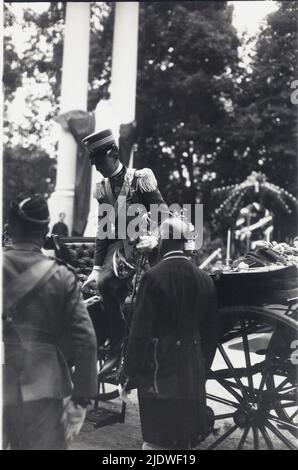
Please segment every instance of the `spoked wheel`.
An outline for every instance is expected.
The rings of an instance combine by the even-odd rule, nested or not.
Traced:
[[[266,379],[267,389],[273,397],[277,417],[272,418],[277,423],[281,429],[286,429],[294,436],[298,438],[297,428],[298,424],[298,415],[297,403],[298,399],[297,382],[297,370],[298,358],[295,351],[298,346],[297,338],[288,337],[287,332],[283,329],[280,331],[276,331],[272,337],[268,347],[268,353],[274,362],[274,373],[272,368],[268,371]],[[288,357],[287,344],[292,344],[292,349]]]
[[[297,361],[293,355],[297,337],[297,321],[291,318],[265,308],[252,306],[235,306],[220,309],[223,331],[207,384],[207,394],[208,404],[215,410],[215,435],[206,440],[203,447],[210,450],[215,448],[228,449],[288,449],[297,450]]]

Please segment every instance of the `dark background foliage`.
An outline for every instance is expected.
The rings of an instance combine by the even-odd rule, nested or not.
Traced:
[[[278,2],[278,10],[268,16],[266,25],[258,36],[249,69],[244,67],[238,55],[238,48],[244,39],[239,39],[232,23],[232,7],[225,2],[206,1],[194,2],[140,2],[137,96],[136,109],[137,131],[137,148],[134,165],[139,168],[144,166],[153,168],[167,202],[191,203],[204,202],[204,218],[211,238],[222,235],[226,229],[225,224],[216,219],[214,211],[221,201],[212,193],[214,188],[243,181],[252,170],[263,171],[270,181],[287,189],[295,195],[297,191],[297,109],[290,101],[291,83],[297,76],[296,52],[297,48],[297,2]],[[65,2],[52,2],[46,12],[38,14],[28,8],[24,16],[24,26],[31,28],[31,38],[22,58],[18,58],[13,45],[10,27],[15,21],[8,2],[5,6],[4,59],[4,119],[6,139],[4,150],[4,217],[9,199],[26,187],[49,195],[55,186],[55,159],[41,148],[39,142],[51,119],[59,113],[59,103],[63,46],[63,29],[65,14]],[[93,110],[100,99],[107,99],[110,82],[114,3],[91,3],[91,22],[88,109]],[[29,112],[27,129],[17,127],[7,119],[7,110],[17,89],[29,79],[33,79],[38,83],[47,80],[51,87],[51,95],[33,97],[27,102]],[[51,101],[51,109],[44,123],[35,124],[36,109],[42,99]],[[41,36],[45,38],[48,48],[46,52],[40,45]],[[20,142],[13,145],[17,133]],[[32,145],[32,135],[36,138]]]

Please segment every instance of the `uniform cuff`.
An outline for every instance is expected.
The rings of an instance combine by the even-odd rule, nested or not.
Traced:
[[[103,268],[102,267],[98,265],[94,265],[96,266],[93,266],[93,271],[99,271]]]
[[[72,397],[72,400],[75,405],[78,405],[84,408],[86,408],[88,404],[90,404],[91,403],[89,399],[85,398],[77,397]]]

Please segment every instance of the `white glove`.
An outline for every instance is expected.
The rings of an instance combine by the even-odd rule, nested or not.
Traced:
[[[85,287],[92,283],[95,283],[97,285],[100,278],[100,271],[96,269],[97,270],[93,269],[88,278],[83,284],[82,286],[82,290],[84,290]]]
[[[74,404],[74,403],[71,399],[65,404],[62,416],[61,421],[64,425],[65,430],[65,434],[66,444],[70,444],[73,438],[78,435],[81,428],[84,422],[86,414],[86,409],[78,405]]]
[[[151,251],[158,245],[158,240],[156,236],[152,235],[147,235],[149,236],[140,236],[140,240],[141,240],[136,246],[136,248],[142,252]]]
[[[111,277],[112,268],[111,267],[108,269],[103,269],[97,270],[99,269],[93,269],[88,278],[84,283],[82,286],[82,291],[87,286],[92,283],[95,283],[97,289],[100,290],[102,285],[105,281],[107,278]]]
[[[118,386],[119,395],[123,402],[128,403],[130,401],[130,397],[128,396],[131,392],[130,391],[126,391],[125,388],[122,387],[120,383]]]

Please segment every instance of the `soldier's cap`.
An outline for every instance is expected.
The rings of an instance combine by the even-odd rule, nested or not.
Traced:
[[[87,136],[81,141],[88,154],[92,164],[94,164],[96,159],[100,159],[106,157],[109,150],[113,148],[117,148],[117,146],[111,130],[107,129],[100,132],[93,133]]]
[[[44,197],[38,194],[31,196],[25,197],[21,195],[11,202],[10,207],[10,215],[15,217],[22,222],[24,222],[28,225],[30,223],[35,226],[44,226],[48,225],[50,221],[50,217],[49,210],[47,202]]]

